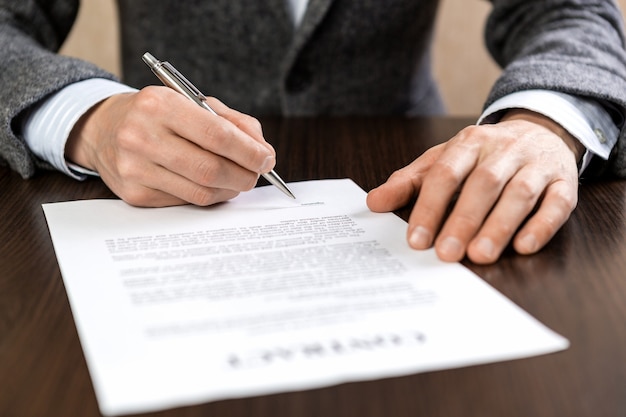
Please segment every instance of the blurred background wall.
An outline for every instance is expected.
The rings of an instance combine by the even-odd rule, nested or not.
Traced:
[[[484,101],[491,85],[498,75],[499,70],[485,49],[482,34],[484,22],[491,7],[487,0],[441,0],[440,11],[436,25],[434,59],[434,70],[450,114],[461,116],[473,116],[480,113]],[[81,6],[77,21],[61,52],[65,54],[86,59],[110,71],[119,75],[118,39],[115,0],[81,0]],[[626,10],[626,0],[617,0],[622,10]]]

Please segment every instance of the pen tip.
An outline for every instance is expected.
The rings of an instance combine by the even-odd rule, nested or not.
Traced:
[[[296,198],[295,196],[287,186],[283,183],[281,189],[286,195],[295,200]]]

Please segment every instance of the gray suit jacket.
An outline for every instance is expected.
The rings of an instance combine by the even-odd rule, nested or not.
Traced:
[[[136,87],[157,83],[140,59],[145,50],[170,61],[197,83],[200,89],[218,97],[230,106],[256,116],[268,114],[296,115],[383,114],[440,114],[444,109],[430,70],[430,43],[438,0],[311,0],[301,25],[295,32],[285,8],[286,0],[245,1],[238,0],[118,0],[122,31],[123,81]],[[486,105],[504,95],[526,89],[550,89],[596,99],[616,110],[616,116],[621,118],[626,108],[626,64],[620,12],[612,0],[586,0],[577,7],[565,6],[566,0],[492,0],[494,7],[486,28],[486,42],[495,58],[505,69],[492,91]],[[20,117],[25,109],[68,84],[92,77],[115,78],[89,63],[55,54],[72,26],[78,7],[78,0],[0,0],[0,163],[8,164],[26,178],[33,175],[38,167],[48,167],[28,150],[20,134]],[[610,168],[619,175],[626,176],[626,135],[623,130],[611,158]]]

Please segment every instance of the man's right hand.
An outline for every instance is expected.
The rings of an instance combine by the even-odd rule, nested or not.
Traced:
[[[234,198],[239,192],[253,189],[260,174],[268,172],[275,166],[275,150],[264,140],[260,123],[254,118],[231,109],[215,98],[208,98],[208,103],[220,116],[214,115],[169,88],[150,86],[138,92],[112,96],[95,106],[76,123],[66,145],[66,158],[81,166],[98,172],[105,184],[117,195],[129,204],[150,207],[177,205],[189,203],[205,206]]]

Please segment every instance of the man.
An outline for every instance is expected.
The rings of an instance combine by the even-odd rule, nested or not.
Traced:
[[[158,206],[189,203],[205,205],[225,200],[253,187],[259,175],[275,165],[275,152],[264,140],[259,123],[251,115],[378,114],[439,114],[444,110],[430,71],[429,48],[437,0],[271,0],[253,3],[240,0],[183,1],[118,0],[122,35],[124,82],[131,88],[113,81],[114,77],[92,65],[55,54],[72,25],[78,2],[69,0],[0,0],[0,46],[5,53],[0,69],[3,130],[0,134],[0,155],[7,164],[27,178],[38,168],[51,165],[78,178],[85,172],[95,172],[121,198],[133,205]],[[408,226],[408,243],[418,250],[434,245],[440,259],[454,262],[467,256],[476,263],[494,262],[510,241],[519,253],[532,254],[545,245],[567,219],[577,203],[578,174],[594,159],[604,160],[600,168],[626,176],[625,138],[619,130],[626,105],[626,65],[620,12],[612,0],[495,0],[486,29],[487,46],[505,70],[490,94],[480,125],[468,127],[447,142],[429,150],[368,195],[368,206],[375,211],[393,210],[417,198]],[[156,81],[140,60],[146,50],[171,61],[204,91],[222,99],[208,98],[219,117],[213,116],[166,87],[144,87]],[[451,214],[445,218],[446,209],[459,190],[458,199]]]

